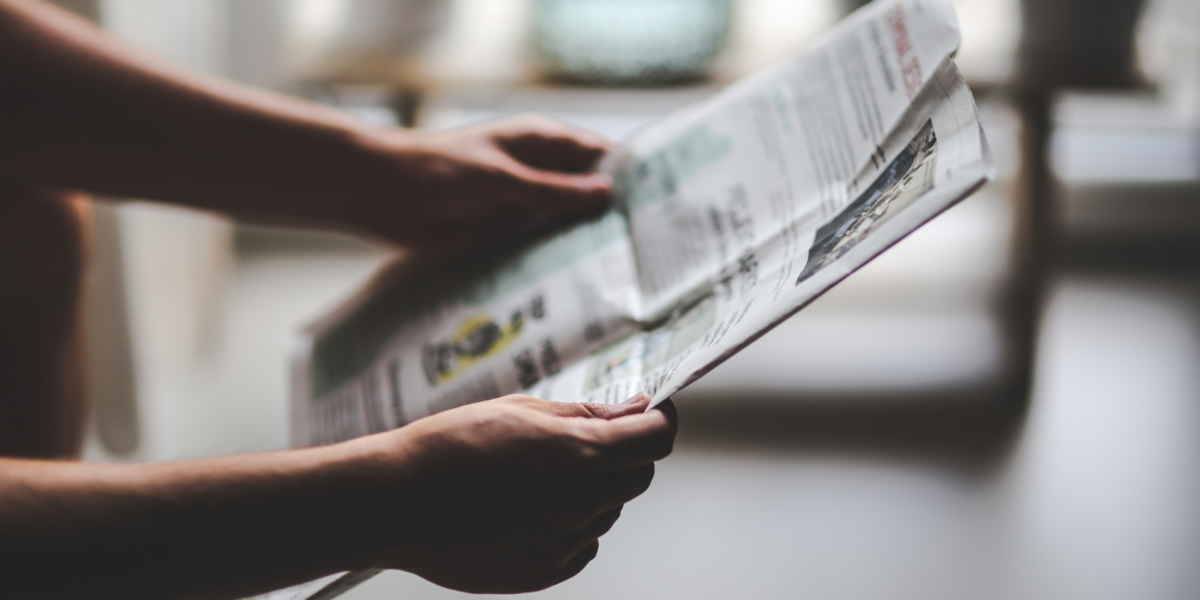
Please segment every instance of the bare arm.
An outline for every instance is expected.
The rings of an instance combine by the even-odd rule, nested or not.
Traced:
[[[602,139],[546,121],[532,118],[440,134],[375,129],[320,106],[179,69],[125,48],[80,19],[36,0],[0,0],[0,140],[0,178],[35,185],[52,186],[168,201],[250,217],[357,228],[409,245],[439,240],[449,234],[473,237],[539,213],[576,216],[600,208],[611,188],[607,177],[589,172],[607,147]]]
[[[649,398],[617,407],[554,403],[513,396],[441,413],[397,430],[329,447],[160,465],[103,465],[0,459],[0,582],[13,597],[237,598],[344,570],[382,567],[406,569],[442,585],[471,592],[514,592],[541,589],[573,576],[595,556],[598,538],[614,524],[624,503],[645,491],[653,474],[653,462],[669,453],[675,430],[671,418],[657,410],[643,414]]]

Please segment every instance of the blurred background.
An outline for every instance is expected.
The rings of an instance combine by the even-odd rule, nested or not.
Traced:
[[[956,0],[964,39],[957,63],[973,87],[999,168],[998,180],[925,227],[677,398],[682,424],[676,453],[660,465],[653,489],[631,505],[586,573],[538,596],[549,598],[1073,598],[1162,600],[1200,597],[1200,262],[1200,2],[1182,0]],[[444,128],[523,111],[545,112],[616,139],[751,72],[794,56],[859,4],[852,0],[61,0],[133,45],[186,66],[320,101],[382,126]],[[96,219],[99,242],[92,298],[92,418],[86,459],[98,461],[162,461],[287,447],[288,344],[303,324],[336,305],[390,256],[388,249],[346,236],[240,225],[212,216],[123,198],[106,200]],[[410,575],[389,572],[346,595],[349,600],[459,597]]]

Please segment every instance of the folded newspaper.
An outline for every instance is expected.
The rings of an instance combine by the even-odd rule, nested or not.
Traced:
[[[645,390],[656,405],[688,386],[908,234],[986,183],[994,169],[971,93],[952,60],[960,40],[952,0],[879,0],[850,16],[800,58],[750,77],[705,101],[649,125],[621,143],[603,165],[616,181],[614,209],[498,258],[478,259],[409,278],[391,279],[362,293],[305,331],[293,362],[293,433],[297,446],[326,444],[394,428],[443,410],[516,392],[562,402],[617,403]],[[280,593],[289,598],[331,598],[363,578],[360,572]]]

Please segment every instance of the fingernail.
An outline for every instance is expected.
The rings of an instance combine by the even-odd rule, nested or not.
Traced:
[[[620,403],[622,405],[631,405],[636,404],[645,400],[649,396],[644,392],[640,392],[632,397]]]

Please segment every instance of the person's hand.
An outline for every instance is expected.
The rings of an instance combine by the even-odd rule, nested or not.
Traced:
[[[377,566],[407,570],[442,586],[469,592],[515,593],[543,589],[576,575],[597,554],[598,538],[613,526],[625,503],[646,491],[654,474],[653,462],[670,454],[675,434],[674,406],[668,403],[645,413],[650,397],[640,393],[627,404],[614,406],[558,403],[514,395],[440,413],[374,439],[404,464],[402,480],[390,501],[397,527],[388,533],[403,544],[389,551]]]
[[[392,181],[365,195],[366,203],[353,209],[361,213],[349,216],[362,227],[402,245],[443,252],[468,247],[557,221],[599,212],[608,202],[613,185],[610,176],[594,171],[610,145],[600,136],[539,116],[526,115],[440,132],[383,132],[371,144],[388,165]]]

